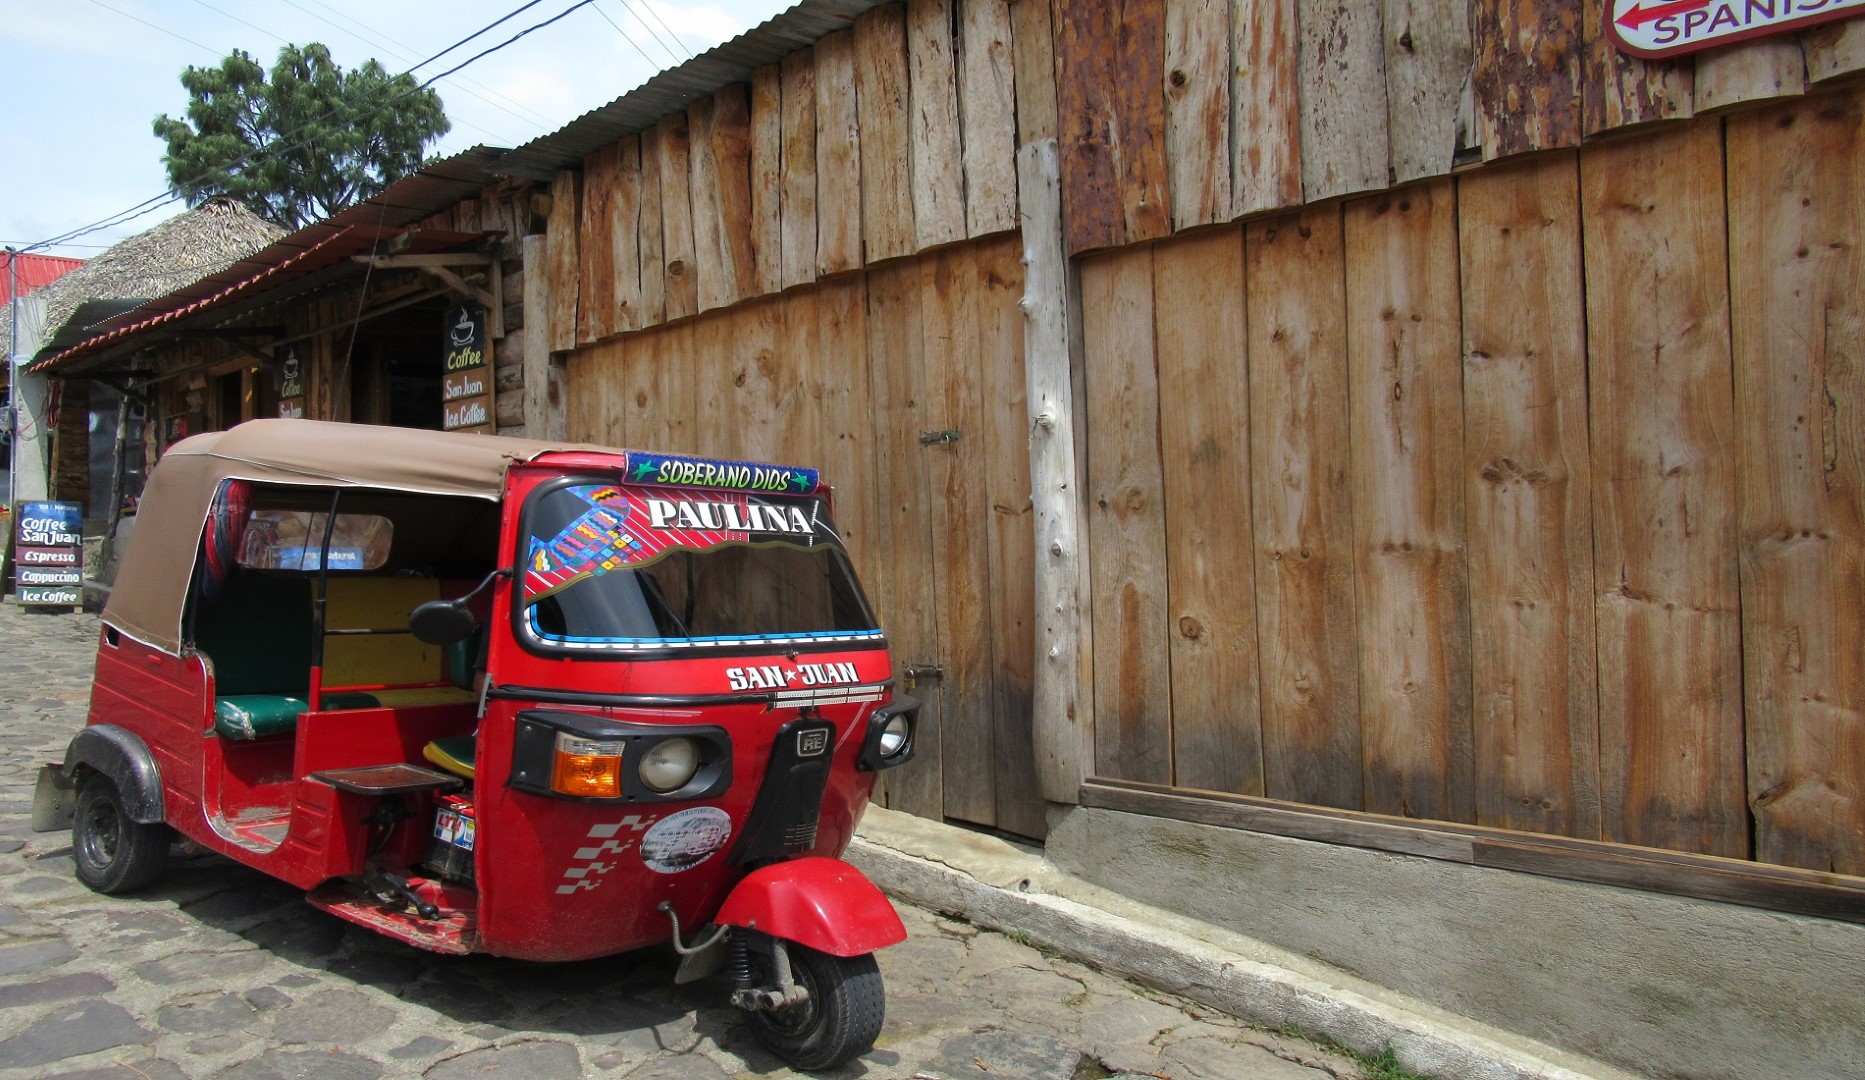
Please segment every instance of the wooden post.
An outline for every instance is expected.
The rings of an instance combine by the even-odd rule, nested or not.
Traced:
[[[1062,228],[1058,141],[1047,137],[1024,146],[1017,154],[1019,204],[1024,244],[1025,294],[1019,305],[1026,317],[1024,352],[1028,391],[1033,531],[1035,540],[1034,593],[1036,604],[1032,721],[1038,780],[1043,797],[1051,802],[1077,803],[1080,785],[1093,758],[1093,695],[1084,691],[1086,627],[1081,604],[1086,554],[1077,476],[1070,323],[1074,316],[1068,307],[1067,264]]]
[[[552,290],[547,265],[549,256],[548,237],[540,233],[523,237],[525,332],[523,336],[523,412],[527,438],[542,439],[548,427],[551,337],[547,330]]]

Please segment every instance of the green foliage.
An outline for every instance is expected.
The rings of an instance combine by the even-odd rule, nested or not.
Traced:
[[[188,67],[179,78],[190,98],[184,119],[159,116],[152,126],[167,147],[164,160],[172,190],[193,206],[216,196],[230,196],[269,221],[291,230],[370,197],[390,183],[421,168],[424,146],[450,129],[439,95],[406,75],[392,76],[373,58],[346,73],[333,60],[324,44],[285,45],[269,75],[251,55],[236,49],[216,67]]]

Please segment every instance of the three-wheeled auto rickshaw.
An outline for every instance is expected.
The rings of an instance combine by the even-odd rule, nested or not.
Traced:
[[[668,942],[683,954],[682,980],[725,970],[761,1041],[801,1069],[828,1069],[871,1046],[883,1019],[882,987],[873,952],[906,936],[888,900],[840,856],[880,772],[913,754],[916,703],[894,693],[889,655],[832,521],[830,493],[811,469],[479,436],[294,420],[264,420],[178,442],[154,468],[102,626],[88,724],[40,777],[35,826],[71,825],[77,876],[104,893],[145,887],[160,875],[174,835],[303,888],[320,909],[426,949],[551,961],[591,958]]]

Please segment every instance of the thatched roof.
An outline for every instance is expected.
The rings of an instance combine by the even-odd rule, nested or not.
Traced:
[[[284,236],[284,230],[260,218],[240,204],[224,199],[213,199],[119,243],[32,294],[45,300],[46,312],[43,341],[50,342],[84,302],[99,300],[147,300],[160,297],[219,271]],[[10,340],[10,311],[0,310],[0,342]]]

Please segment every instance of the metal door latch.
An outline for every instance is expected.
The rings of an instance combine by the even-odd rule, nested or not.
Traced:
[[[961,429],[954,428],[935,431],[924,431],[919,435],[919,440],[922,445],[948,444],[957,440],[961,434]]]
[[[905,689],[910,692],[917,688],[918,682],[922,679],[933,680],[943,680],[943,669],[940,665],[928,663],[916,663],[905,666],[902,672],[905,682]]]

